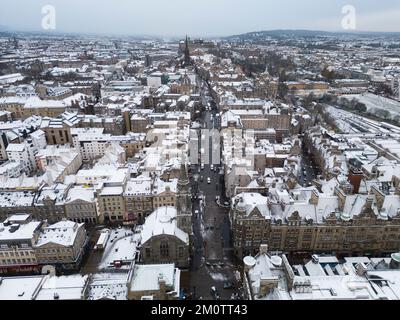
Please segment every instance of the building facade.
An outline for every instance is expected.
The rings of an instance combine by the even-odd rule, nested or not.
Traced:
[[[36,255],[38,264],[43,265],[54,265],[58,268],[63,269],[74,269],[78,270],[81,263],[85,248],[88,242],[87,234],[83,223],[80,223],[64,220],[57,223],[45,227],[39,235],[34,245]]]
[[[2,223],[0,223],[0,273],[4,274],[26,272],[34,272],[39,270],[36,254],[33,244],[39,235],[42,223],[37,221],[32,221],[29,214],[19,214],[11,216]]]
[[[239,257],[256,253],[261,244],[268,244],[271,250],[282,251],[292,254],[296,254],[315,252],[319,253],[334,252],[339,255],[353,255],[370,254],[379,255],[398,251],[400,247],[400,212],[391,204],[399,202],[399,196],[390,196],[380,204],[375,195],[346,195],[337,189],[337,195],[330,197],[319,196],[317,191],[313,191],[309,199],[303,203],[276,201],[272,198],[254,194],[241,194],[235,197],[230,215],[234,241],[235,254]]]

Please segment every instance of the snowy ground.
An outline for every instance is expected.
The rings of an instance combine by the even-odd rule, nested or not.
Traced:
[[[109,240],[107,244],[100,264],[98,269],[102,270],[110,268],[114,268],[113,265],[114,261],[120,261],[127,262],[131,261],[135,258],[137,242],[138,242],[138,234],[134,234],[130,229],[124,228],[119,229],[113,229],[110,236]],[[129,268],[129,264],[120,268]]]
[[[363,93],[365,94],[351,95],[343,95],[342,98],[346,98],[350,101],[354,99],[358,100],[360,102],[365,104],[368,112],[373,113],[380,109],[388,111],[390,113],[392,120],[396,116],[400,116],[400,102],[370,93]]]
[[[397,129],[392,129],[389,131],[381,127],[381,123],[341,109],[326,105],[324,110],[329,114],[335,119],[335,123],[337,127],[341,130],[341,132],[350,134],[357,133],[373,133],[377,134],[382,133],[390,133]]]

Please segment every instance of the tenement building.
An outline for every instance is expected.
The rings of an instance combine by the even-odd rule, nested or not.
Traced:
[[[33,243],[38,236],[42,225],[42,223],[38,221],[32,221],[30,214],[19,214],[17,215],[12,215],[2,223],[0,223],[0,274],[27,272],[38,271],[38,265],[35,252],[33,247]]]
[[[398,251],[400,246],[400,196],[398,191],[394,194],[385,195],[373,194],[347,194],[337,186],[332,194],[319,192],[315,187],[301,188],[288,191],[282,187],[271,188],[267,197],[254,193],[241,193],[234,197],[230,214],[233,233],[235,254],[240,257],[257,252],[261,244],[268,244],[270,249],[289,253],[334,252],[341,255],[384,254]]]

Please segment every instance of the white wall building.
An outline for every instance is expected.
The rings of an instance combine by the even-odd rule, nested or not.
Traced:
[[[37,148],[33,146],[32,141],[26,142],[20,144],[12,143],[8,145],[6,150],[9,161],[17,162],[21,163],[24,171],[28,174],[36,169],[35,157],[36,151],[37,153]]]

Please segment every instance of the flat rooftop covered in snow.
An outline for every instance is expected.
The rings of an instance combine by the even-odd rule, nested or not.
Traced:
[[[81,300],[88,281],[88,276],[76,275],[56,277],[57,276],[41,275],[36,276],[32,276],[10,277],[0,278],[0,300]]]
[[[174,264],[156,264],[152,265],[134,265],[133,276],[131,282],[131,291],[156,291],[160,289],[159,285],[159,281],[160,275],[165,281],[167,287],[174,287],[177,293],[179,294],[180,278],[180,273],[179,269],[176,269]]]
[[[43,246],[49,243],[54,243],[59,244],[65,246],[72,246],[74,243],[80,229],[85,223],[78,223],[71,221],[61,221],[57,223],[44,228],[43,232],[39,236],[36,245],[38,247]]]
[[[32,239],[35,232],[40,228],[41,222],[33,221],[25,224],[13,224],[6,226],[2,223],[0,223],[0,241],[25,240],[27,241],[31,239]]]

